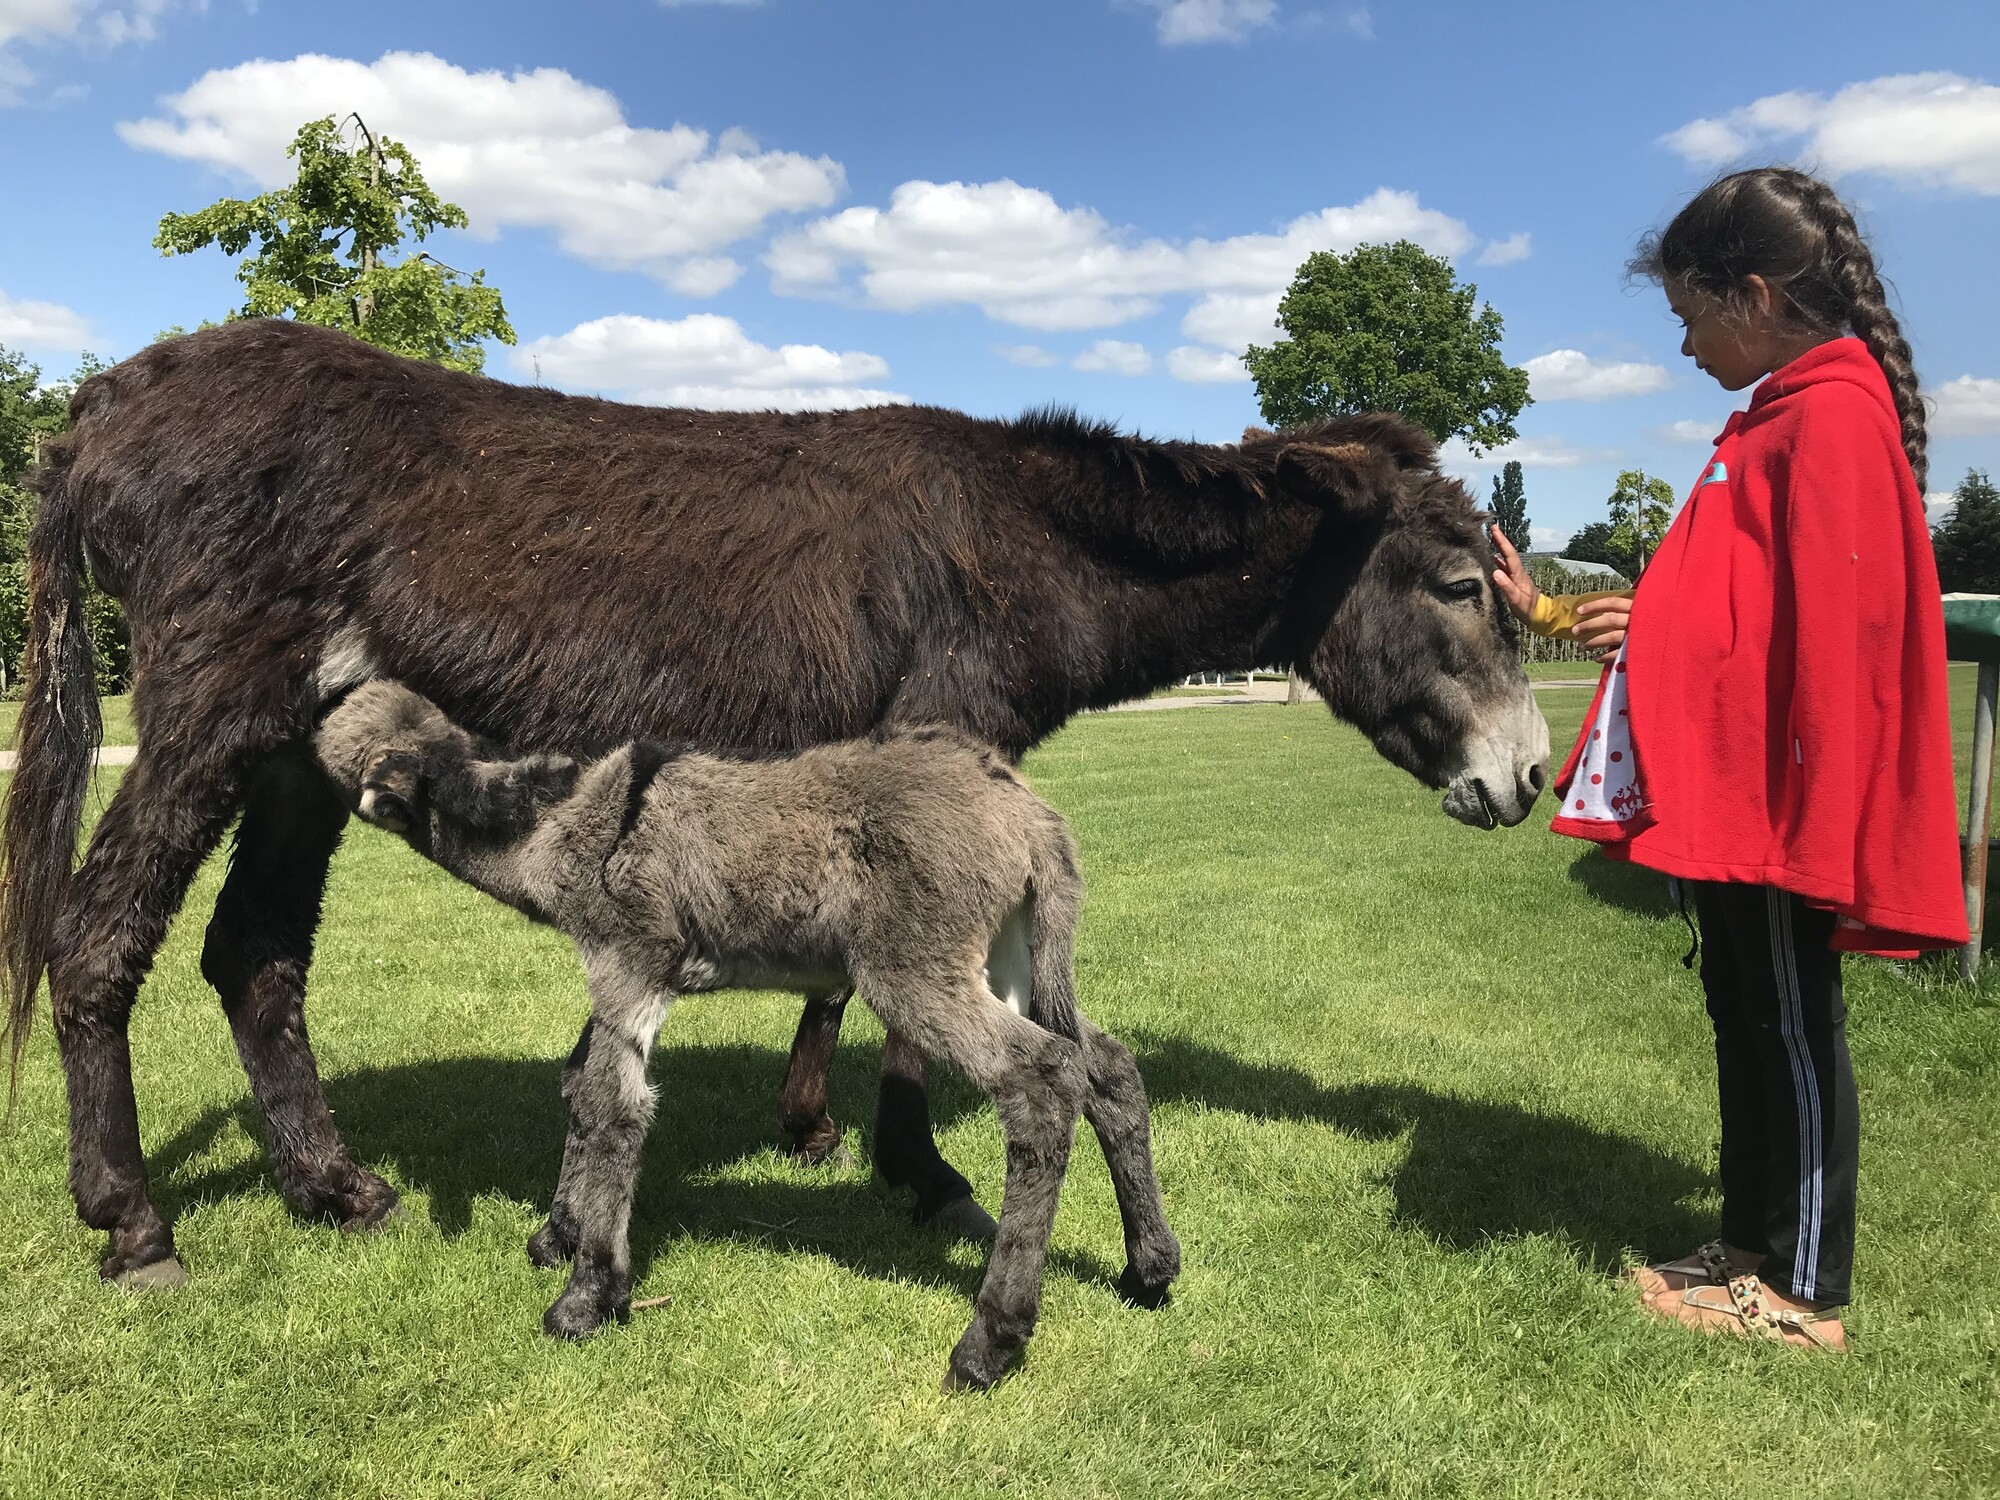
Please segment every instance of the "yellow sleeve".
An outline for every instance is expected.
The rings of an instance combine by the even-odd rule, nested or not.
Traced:
[[[1569,636],[1578,622],[1577,608],[1584,603],[1603,598],[1632,598],[1634,590],[1602,591],[1560,596],[1539,595],[1527,623],[1530,629],[1543,636]]]

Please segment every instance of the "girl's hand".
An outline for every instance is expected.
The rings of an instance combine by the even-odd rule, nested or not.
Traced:
[[[1496,565],[1493,575],[1495,589],[1513,612],[1524,621],[1531,618],[1540,593],[1513,545],[1497,524],[1488,528],[1496,556]]]
[[[1623,597],[1608,597],[1589,601],[1576,607],[1577,621],[1572,633],[1578,643],[1595,653],[1595,659],[1601,663],[1609,661],[1627,636],[1633,600]]]

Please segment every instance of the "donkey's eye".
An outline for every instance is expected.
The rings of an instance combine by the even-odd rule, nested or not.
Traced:
[[[1465,578],[1438,585],[1436,590],[1440,596],[1448,600],[1460,602],[1474,600],[1484,592],[1482,580],[1475,578]]]

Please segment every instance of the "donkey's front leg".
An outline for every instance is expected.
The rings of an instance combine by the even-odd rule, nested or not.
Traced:
[[[672,998],[652,967],[637,954],[618,949],[584,950],[593,1012],[570,1102],[575,1155],[566,1162],[567,1201],[576,1225],[576,1248],[569,1285],[544,1314],[544,1330],[554,1337],[583,1338],[608,1319],[629,1318],[631,1275],[628,1228],[645,1135],[653,1113],[654,1098],[646,1076],[647,1061],[657,1030]]]

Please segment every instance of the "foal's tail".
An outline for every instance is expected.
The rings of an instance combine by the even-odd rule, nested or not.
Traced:
[[[69,478],[72,449],[60,440],[31,481],[42,497],[28,543],[29,634],[24,657],[25,691],[18,723],[17,768],[6,800],[4,849],[0,849],[0,961],[4,961],[7,1004],[4,1032],[9,1052],[9,1108],[11,1112],[39,983],[46,968],[55,921],[72,873],[84,795],[101,730],[90,640],[85,626],[83,530]]]
[[[1054,812],[1044,809],[1045,824],[1037,830],[1030,850],[1033,926],[1033,950],[1030,1005],[1030,1018],[1045,1029],[1073,1041],[1080,1039],[1074,992],[1073,941],[1081,903],[1081,882],[1074,841],[1065,823]]]

